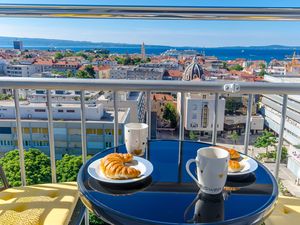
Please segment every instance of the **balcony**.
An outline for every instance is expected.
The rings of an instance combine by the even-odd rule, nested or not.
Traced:
[[[71,147],[81,151],[83,164],[88,160],[87,147],[93,148],[92,153],[96,153],[98,147],[102,149],[118,146],[123,143],[122,137],[123,127],[127,121],[121,115],[128,113],[121,110],[116,97],[118,92],[129,91],[137,91],[144,92],[146,96],[146,121],[149,127],[149,133],[151,133],[151,94],[155,92],[170,92],[185,96],[185,94],[195,92],[212,93],[214,99],[218,99],[221,94],[236,93],[248,95],[248,103],[243,153],[248,154],[253,97],[257,94],[282,94],[282,107],[278,106],[276,109],[281,112],[281,117],[276,116],[277,123],[275,129],[279,131],[279,140],[274,176],[278,178],[283,141],[286,135],[285,130],[286,115],[289,111],[287,104],[288,95],[300,95],[300,89],[299,84],[287,83],[261,83],[235,82],[231,83],[225,82],[185,82],[179,81],[103,80],[54,79],[48,78],[38,79],[30,78],[0,78],[0,88],[12,89],[14,96],[14,109],[15,117],[8,121],[0,119],[0,123],[8,123],[10,128],[16,128],[17,145],[19,153],[22,186],[27,187],[24,154],[27,145],[23,137],[30,138],[28,134],[22,130],[24,124],[30,122],[32,118],[22,118],[20,109],[19,94],[21,89],[41,90],[41,87],[46,90],[46,100],[47,106],[44,112],[46,116],[42,121],[47,124],[48,130],[43,135],[43,141],[47,141],[47,145],[43,146],[49,149],[52,183],[57,183],[57,160],[59,156],[57,151],[61,152],[66,146],[59,141],[67,139],[67,134],[72,128],[74,133],[69,140]],[[60,6],[16,5],[1,5],[0,10],[1,16],[14,17],[89,18],[124,18],[147,19],[220,20],[287,20],[296,21],[300,20],[300,8],[295,8],[208,8],[187,7],[182,9],[178,7],[126,7],[118,6],[114,7],[102,6],[70,6],[66,7]],[[108,117],[113,119],[112,127],[100,128],[93,126],[87,119],[85,93],[100,90],[111,91],[113,99],[112,112]],[[55,128],[55,124],[61,124],[65,121],[56,121],[53,112],[54,106],[52,92],[56,90],[66,90],[65,89],[80,92],[79,101],[80,120],[76,124],[66,128],[61,125]],[[183,96],[180,100],[179,114],[180,116],[178,141],[185,141],[185,110],[186,102]],[[218,145],[218,101],[214,101],[213,111],[212,135],[211,144]],[[103,145],[99,146],[96,143],[103,138]],[[182,165],[182,159],[179,154],[178,164]],[[177,150],[181,153],[181,144]],[[93,136],[87,137],[89,131]],[[59,127],[58,134],[54,131]],[[90,129],[99,129],[94,132]],[[84,220],[88,225],[88,219]],[[100,136],[106,134],[105,138]]]

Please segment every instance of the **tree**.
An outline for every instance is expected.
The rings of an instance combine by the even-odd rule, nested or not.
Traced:
[[[259,65],[260,69],[265,69],[266,67],[267,66],[263,63],[260,63]]]
[[[57,60],[61,59],[65,56],[60,52],[56,52],[54,56],[54,59]]]
[[[233,114],[235,114],[237,110],[241,108],[242,106],[243,108],[243,104],[241,100],[242,99],[231,98],[233,97],[230,97],[226,98],[226,106],[225,104],[226,113]]]
[[[65,154],[62,159],[57,161],[57,179],[59,182],[76,181],[77,175],[82,164],[82,157],[80,156],[71,155]]]
[[[95,78],[95,71],[92,65],[89,65],[85,66],[84,70],[88,73],[91,78]]]
[[[88,55],[82,52],[79,52],[75,55],[78,56],[83,57],[85,59],[89,58],[88,57]]]
[[[261,70],[258,75],[261,77],[263,77],[266,73],[265,69],[261,69]]]
[[[169,121],[171,126],[171,127],[175,128],[177,125],[177,112],[175,106],[170,102],[166,103],[165,106],[163,116],[164,119]]]
[[[235,145],[236,143],[239,138],[239,136],[237,132],[235,131],[234,130],[230,136],[230,138],[234,143]]]
[[[5,94],[0,94],[0,100],[12,100],[13,99],[11,95]]]
[[[42,183],[47,183],[51,182],[51,174],[50,161],[49,157],[38,149],[30,149],[24,152],[25,165],[26,175],[26,181],[27,185],[37,184]],[[10,185],[15,186],[21,186],[21,180],[19,160],[19,153],[18,149],[7,152],[0,160],[0,165],[2,166]]]
[[[74,76],[73,72],[71,70],[67,70],[66,73],[66,77],[70,78]]]
[[[84,70],[79,70],[78,72],[77,70],[76,77],[79,78],[84,78],[82,79],[93,78],[91,77],[90,77],[89,73]]]
[[[227,62],[222,62],[222,67],[220,68],[228,70],[229,69],[228,66]]]
[[[192,140],[197,140],[197,136],[194,131],[190,131],[189,134],[189,138]]]
[[[269,146],[273,146],[274,147],[277,142],[276,138],[273,133],[266,130],[264,130],[261,136],[257,137],[257,139],[255,141],[254,146],[259,148],[261,147],[266,148],[266,154],[268,151]]]
[[[229,70],[230,70],[242,71],[244,69],[241,65],[237,64],[238,65],[234,65],[230,67],[229,66]]]

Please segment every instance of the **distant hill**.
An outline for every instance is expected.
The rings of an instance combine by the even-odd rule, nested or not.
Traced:
[[[66,40],[53,39],[31,38],[7,37],[6,37],[0,37],[0,47],[13,47],[13,40],[22,40],[25,48],[28,47],[32,48],[33,47],[38,47],[61,48],[70,48],[74,47],[95,48],[139,48],[140,44],[115,43],[101,42],[78,41]],[[295,49],[299,50],[300,46],[294,46],[272,45],[266,46],[239,46],[219,47],[215,47],[221,49]],[[155,47],[156,48],[167,48],[165,49],[174,48],[189,48],[187,49],[199,48],[199,47],[183,46],[179,47],[159,45],[147,45],[147,48]],[[200,47],[204,49],[206,48]]]
[[[124,47],[128,48],[133,47],[140,47],[140,44],[135,44],[117,43],[99,42],[79,41],[65,40],[53,39],[31,38],[6,37],[0,37],[0,47],[3,46],[13,46],[13,41],[15,40],[19,40],[23,41],[24,47],[47,47],[51,48],[58,47],[56,48],[63,47],[82,47],[99,48],[103,48]],[[161,47],[168,47],[172,48],[169,46],[158,46]],[[147,47],[151,47],[153,45],[147,45]]]

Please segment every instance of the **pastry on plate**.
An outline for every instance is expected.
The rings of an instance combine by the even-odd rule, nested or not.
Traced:
[[[230,156],[230,159],[238,159],[240,158],[240,154],[236,150],[232,148],[228,148],[223,146],[217,146],[215,147],[221,148],[229,152]]]
[[[244,165],[239,162],[235,160],[229,160],[228,167],[228,171],[231,172],[240,172],[244,167]]]
[[[138,177],[141,173],[140,171],[134,168],[127,165],[125,164],[131,162],[133,159],[133,155],[131,154],[111,153],[100,160],[100,169],[103,174],[108,178],[113,179],[130,179]]]
[[[240,154],[234,149],[230,149],[226,150],[228,151],[230,155],[230,159],[239,159],[240,158]]]

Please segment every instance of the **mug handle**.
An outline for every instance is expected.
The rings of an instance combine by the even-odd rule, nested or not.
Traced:
[[[191,172],[190,169],[190,165],[193,163],[199,162],[197,161],[199,160],[191,159],[187,161],[186,166],[186,170],[187,172],[194,181],[199,185],[199,182]]]

